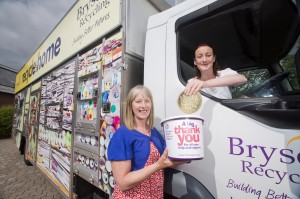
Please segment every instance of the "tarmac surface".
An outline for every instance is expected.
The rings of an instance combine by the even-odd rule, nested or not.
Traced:
[[[34,166],[26,166],[24,162],[23,157],[18,150],[13,139],[9,138],[10,139],[0,139],[0,199],[65,199],[42,173],[39,169]]]

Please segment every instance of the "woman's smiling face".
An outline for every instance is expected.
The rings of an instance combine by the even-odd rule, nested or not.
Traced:
[[[207,46],[202,46],[198,48],[197,48],[195,52],[194,64],[195,64],[200,71],[213,70],[213,65],[215,61],[215,56],[211,47]]]
[[[147,120],[148,116],[149,117],[152,106],[152,103],[150,98],[145,95],[146,94],[142,93],[143,92],[139,93],[132,103],[132,108],[134,115],[135,119],[142,120]]]

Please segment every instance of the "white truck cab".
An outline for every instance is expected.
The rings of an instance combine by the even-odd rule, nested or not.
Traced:
[[[185,114],[178,105],[178,99],[189,79],[196,76],[193,61],[195,47],[200,43],[211,43],[214,47],[217,61],[221,67],[233,69],[245,75],[248,80],[247,84],[231,88],[233,99],[219,99],[201,91],[202,99],[202,104],[199,110],[192,114],[204,117],[204,158],[178,167],[174,169],[167,169],[165,187],[167,194],[178,198],[226,198],[230,199],[253,198],[300,198],[300,122],[299,52],[299,15],[296,3],[292,1],[271,0],[253,1],[192,1],[184,2],[164,12],[150,17],[148,22],[145,52],[144,84],[153,92],[156,121],[156,127],[163,131],[159,123],[166,118]]]

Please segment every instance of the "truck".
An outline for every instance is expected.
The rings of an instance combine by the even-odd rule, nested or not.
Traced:
[[[24,158],[25,164],[35,166],[57,189],[66,198],[112,198],[115,183],[110,162],[107,157],[107,148],[114,133],[123,123],[123,112],[127,94],[132,87],[139,84],[145,85],[152,91],[155,120],[155,127],[164,135],[161,122],[167,118],[183,115],[199,115],[204,119],[203,129],[204,157],[176,167],[165,169],[164,198],[246,199],[300,199],[300,66],[299,44],[300,23],[299,16],[300,5],[298,0],[187,0],[182,2],[151,0],[78,0],[42,43],[17,74],[15,90],[15,107],[12,137]],[[232,99],[221,99],[199,90],[201,100],[182,103],[182,93],[189,79],[196,75],[193,61],[195,47],[199,43],[209,43],[214,46],[218,64],[223,68],[231,68],[246,76],[248,80],[246,84],[231,87]]]

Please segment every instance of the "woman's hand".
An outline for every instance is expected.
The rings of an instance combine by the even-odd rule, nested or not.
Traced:
[[[130,171],[131,167],[131,160],[119,161],[113,161],[111,162],[113,175],[118,186],[121,191],[125,191],[137,186],[142,182],[152,175],[156,172],[164,168],[168,167],[172,167],[186,163],[188,163],[191,161],[171,161],[168,157],[168,152],[166,148],[164,152],[162,155],[159,160],[155,163],[138,170],[132,171]]]
[[[217,87],[230,86],[242,84],[247,82],[247,78],[244,75],[240,74],[236,73],[238,74],[234,74],[220,77],[211,79],[204,81],[200,80],[196,78],[190,81],[186,86],[184,93],[189,96],[190,95],[196,94],[200,89],[205,88],[212,88]]]
[[[168,149],[165,149],[164,153],[162,155],[158,161],[157,160],[157,164],[158,164],[160,168],[173,167],[178,166],[176,165],[180,165],[191,162],[189,161],[171,161],[168,157]]]
[[[196,79],[194,79],[187,84],[185,89],[184,91],[185,95],[189,95],[188,96],[195,94],[202,88],[204,88],[204,85],[205,81],[201,81],[201,80],[194,78]]]

